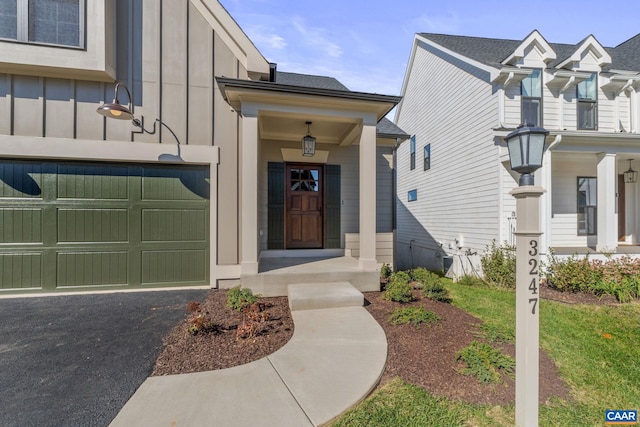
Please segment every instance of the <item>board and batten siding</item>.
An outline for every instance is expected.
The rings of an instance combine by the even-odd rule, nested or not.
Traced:
[[[499,208],[502,195],[498,175],[498,147],[494,145],[493,128],[498,125],[498,100],[489,81],[489,73],[451,57],[424,43],[419,43],[408,76],[397,124],[408,133],[416,136],[416,168],[410,171],[410,140],[403,142],[397,150],[397,256],[398,268],[405,268],[425,263],[427,267],[438,267],[443,252],[455,253],[455,239],[463,238],[463,250],[482,251],[499,233]],[[431,144],[431,170],[423,171],[422,161],[425,144]],[[408,190],[417,190],[417,201],[407,202]]]
[[[340,188],[341,196],[340,219],[341,235],[340,247],[345,248],[345,233],[359,233],[359,146],[342,147],[323,144],[317,144],[316,150],[329,150],[327,164],[340,165],[341,184]],[[268,162],[283,162],[281,148],[300,149],[300,143],[287,141],[263,141],[260,145],[260,152],[259,162],[260,166],[258,196],[259,228],[262,232],[259,236],[259,247],[261,251],[268,249],[268,184]],[[392,231],[393,225],[393,190],[392,147],[378,146],[376,170],[377,174],[377,201],[376,219],[378,233],[388,233]]]
[[[142,119],[146,129],[153,130],[155,118],[160,119],[171,128],[182,145],[220,146],[220,162],[217,182],[225,183],[217,189],[219,204],[225,207],[217,213],[218,243],[217,258],[218,264],[238,264],[239,247],[238,196],[239,192],[238,163],[238,131],[240,119],[224,100],[214,77],[222,75],[237,78],[247,78],[247,72],[232,50],[214,30],[192,2],[156,1],[115,1],[115,15],[113,31],[117,31],[116,52],[116,79],[129,88],[136,117]],[[129,141],[167,144],[167,151],[176,150],[176,140],[166,128],[157,123],[155,134],[142,133],[128,121],[111,120],[97,114],[96,109],[102,102],[111,102],[114,95],[114,83],[0,73],[0,135],[8,135],[90,140]],[[118,94],[119,101],[124,104],[128,102],[126,92],[121,88]]]

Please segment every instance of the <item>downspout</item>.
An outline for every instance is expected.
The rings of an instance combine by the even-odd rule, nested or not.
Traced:
[[[551,142],[547,148],[547,154],[544,159],[546,168],[544,169],[546,192],[543,196],[544,200],[543,204],[544,206],[542,214],[544,217],[543,221],[544,225],[542,246],[541,247],[544,254],[552,247],[553,241],[553,223],[552,219],[553,215],[552,184],[553,186],[552,167],[551,149],[552,149],[562,141],[562,135],[556,135],[554,141]]]
[[[630,132],[635,133],[637,129],[637,119],[636,115],[637,107],[636,108],[637,100],[637,91],[631,84],[628,88],[630,93],[630,97],[629,101],[630,105]]]
[[[620,108],[618,102],[618,97],[627,91],[631,87],[633,83],[632,79],[629,79],[621,89],[618,93],[615,93],[615,110],[616,114],[615,125],[615,132],[621,132],[620,123],[620,111],[619,113]],[[633,120],[633,116],[630,115],[630,127],[634,127],[631,123]],[[631,109],[631,98],[630,100],[630,111]],[[631,115],[631,110],[630,113]]]
[[[514,73],[512,70],[508,75],[500,90],[499,97],[499,128],[507,128],[504,124],[505,118],[505,90],[514,77]]]
[[[575,76],[571,76],[566,84],[560,89],[559,94],[559,129],[564,131],[564,109],[563,94],[568,88],[572,87],[575,81]],[[549,148],[552,146],[550,144]]]

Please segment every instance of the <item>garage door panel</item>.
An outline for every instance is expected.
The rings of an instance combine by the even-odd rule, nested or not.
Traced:
[[[197,241],[204,242],[207,238],[207,212],[203,209],[143,209],[142,214],[142,242],[161,241],[170,241],[174,242],[191,241]]]
[[[81,162],[27,161],[0,160],[0,291],[35,289],[44,290],[181,285],[203,285],[209,283],[209,166],[118,164]]]
[[[60,164],[57,169],[57,199],[116,200],[127,200],[129,197],[128,178],[129,172],[127,166],[89,165],[67,164]]]
[[[42,199],[43,175],[43,165],[40,163],[16,162],[2,161],[0,164],[0,198],[38,199]]]
[[[16,289],[41,288],[43,283],[43,256],[42,252],[29,252],[23,253],[14,252],[10,253],[0,253],[0,289]]]
[[[64,209],[58,209],[58,242],[128,242],[128,209]]]
[[[110,252],[63,252],[57,254],[57,287],[123,285],[128,283],[127,279],[128,263],[128,253],[125,251],[112,251]]]
[[[42,243],[43,239],[43,212],[41,208],[0,208],[0,242],[5,243]]]
[[[209,200],[209,169],[204,167],[188,169],[159,167],[144,167],[142,177],[142,200],[160,200],[171,201],[194,200]]]
[[[165,251],[142,251],[142,283],[147,285],[152,284],[173,283],[177,284],[184,283],[194,283],[201,282],[207,278],[206,265],[207,250],[187,250],[177,251],[167,250]]]

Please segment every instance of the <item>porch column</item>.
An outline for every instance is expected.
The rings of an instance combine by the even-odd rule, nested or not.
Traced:
[[[241,238],[241,275],[258,274],[258,148],[258,121],[257,112],[248,113],[243,110],[241,133],[241,159],[240,163],[241,167],[241,228],[240,232]]]
[[[617,229],[616,206],[615,192],[616,188],[616,155],[611,153],[601,153],[597,155],[597,232],[596,251],[615,251],[617,247]]]
[[[540,229],[543,233],[540,237],[540,249],[541,255],[547,255],[549,248],[553,246],[552,231],[552,151],[547,151],[543,158],[543,165],[537,174],[540,178],[540,186],[545,189],[545,193],[540,197]]]
[[[359,148],[359,191],[360,195],[359,218],[360,255],[359,262],[361,270],[377,270],[376,249],[376,147],[376,125],[367,124],[365,123],[362,131]]]

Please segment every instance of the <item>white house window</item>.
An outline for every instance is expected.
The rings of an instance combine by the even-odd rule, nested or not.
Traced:
[[[417,200],[417,189],[412,190],[408,191],[408,202],[412,202]]]
[[[578,129],[595,130],[597,129],[597,77],[596,73],[592,73],[590,77],[577,85],[578,112]]]
[[[577,215],[578,235],[588,236],[591,235],[596,235],[597,230],[596,226],[597,222],[597,195],[596,191],[597,181],[596,177],[578,177],[577,187]]]
[[[85,30],[85,0],[0,0],[0,38],[29,43],[57,45],[63,46],[84,48]]]
[[[410,170],[416,169],[415,168],[416,152],[416,139],[415,135],[413,135],[410,140]]]
[[[542,126],[542,84],[541,69],[534,69],[531,74],[522,80],[521,85],[522,102],[521,107],[521,115],[522,123],[526,125]]]
[[[430,169],[431,165],[431,163],[430,144],[427,144],[424,148],[424,169],[422,170],[426,171]]]

